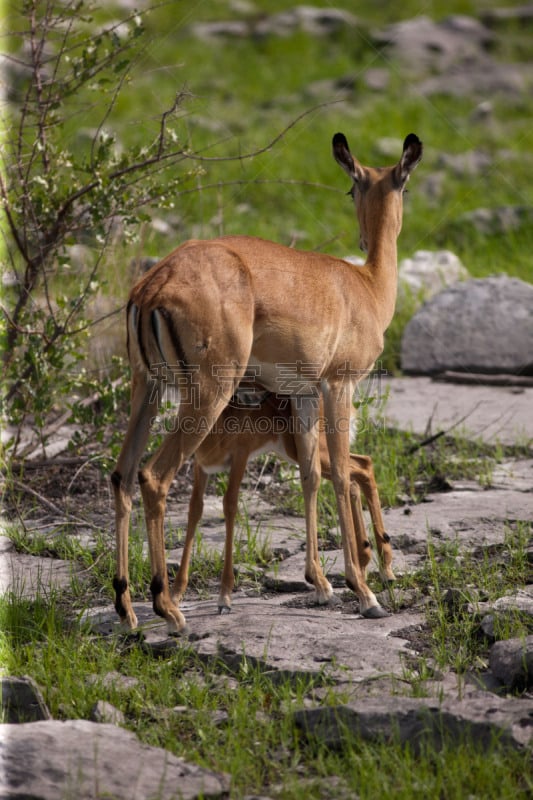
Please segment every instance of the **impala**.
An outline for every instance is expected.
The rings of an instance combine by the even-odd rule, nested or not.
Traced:
[[[234,526],[238,507],[239,489],[248,461],[260,453],[273,452],[290,461],[297,462],[297,452],[294,434],[294,422],[287,399],[253,386],[238,389],[234,399],[224,410],[212,429],[197,449],[194,456],[194,479],[189,508],[185,541],[180,566],[173,585],[173,595],[181,601],[187,588],[190,561],[196,529],[203,512],[203,497],[210,474],[229,470],[228,482],[223,501],[226,532],[223,569],[218,606],[220,613],[231,610],[231,595],[234,586],[233,555]],[[361,567],[364,572],[371,559],[371,549],[366,533],[361,501],[361,486],[371,515],[377,549],[380,574],[384,581],[393,581],[395,577],[392,568],[392,552],[389,536],[385,531],[371,457],[364,455],[350,454],[349,472],[351,509],[356,538],[357,553]],[[320,464],[322,477],[331,479],[331,469],[325,434],[322,428],[319,435]]]
[[[401,229],[404,187],[422,156],[422,144],[415,134],[407,135],[399,163],[387,168],[363,167],[352,155],[343,133],[333,136],[333,156],[351,178],[362,248],[368,255],[363,268],[325,254],[302,251],[249,236],[229,236],[206,241],[192,240],[184,243],[151,269],[132,289],[127,310],[128,352],[132,370],[131,414],[123,446],[112,478],[116,512],[117,563],[115,608],[126,626],[137,626],[128,585],[128,536],[134,481],[160,402],[162,387],[169,383],[178,388],[180,400],[174,424],[155,453],[138,473],[144,506],[152,574],[151,589],[154,610],[176,632],[184,628],[186,620],[170,592],[165,558],[164,519],[167,493],[177,469],[197,450],[234,394],[242,379],[251,377],[268,390],[289,396],[295,423],[295,443],[303,491],[306,526],[306,580],[314,585],[319,602],[327,602],[333,593],[320,565],[317,536],[317,494],[321,475],[319,455],[319,396],[323,398],[324,423],[343,546],[346,582],[358,597],[362,615],[372,618],[386,615],[367,583],[357,550],[350,498],[349,435],[353,391],[357,382],[367,375],[383,347],[383,336],[393,316],[397,289],[397,239]]]

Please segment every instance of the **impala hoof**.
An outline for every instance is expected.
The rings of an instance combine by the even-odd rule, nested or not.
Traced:
[[[373,606],[369,608],[362,612],[362,616],[367,619],[374,619],[385,618],[391,615],[385,609],[378,605],[379,606]]]
[[[167,630],[167,634],[170,639],[185,637],[189,637],[189,629],[188,625],[184,625],[183,627],[178,630],[174,628]]]
[[[231,607],[226,605],[219,605],[218,607],[218,611],[219,615],[227,614],[231,613]]]
[[[133,611],[131,611],[120,617],[120,629],[125,633],[136,630],[138,626],[138,621],[137,617]]]

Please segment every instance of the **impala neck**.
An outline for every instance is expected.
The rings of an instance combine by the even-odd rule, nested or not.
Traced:
[[[387,329],[393,317],[396,302],[398,279],[397,254],[397,237],[400,233],[396,215],[387,214],[383,208],[383,213],[377,217],[375,225],[367,231],[368,239],[368,255],[366,264],[373,286],[375,295],[378,302],[378,312],[383,332]]]

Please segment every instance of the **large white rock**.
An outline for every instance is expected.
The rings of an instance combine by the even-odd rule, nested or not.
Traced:
[[[493,374],[500,373],[533,374],[533,285],[515,278],[500,276],[483,279],[473,279],[455,284],[431,298],[417,311],[405,328],[401,349],[401,366],[407,373],[430,374],[453,371]]]

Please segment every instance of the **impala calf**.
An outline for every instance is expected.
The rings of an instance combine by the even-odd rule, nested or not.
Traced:
[[[319,414],[318,396],[322,395],[327,444],[340,524],[347,585],[357,594],[362,614],[370,618],[386,615],[367,583],[357,549],[350,497],[350,456],[349,425],[354,387],[370,370],[383,348],[383,336],[393,316],[397,289],[397,240],[402,224],[402,201],[405,185],[422,156],[422,143],[413,133],[406,137],[400,159],[393,167],[375,168],[362,166],[352,155],[344,134],[333,136],[333,156],[350,178],[360,232],[360,243],[368,258],[363,268],[321,253],[305,252],[254,237],[231,236],[205,241],[187,241],[152,268],[132,289],[127,310],[128,351],[132,372],[131,414],[123,446],[112,478],[116,513],[117,573],[114,581],[116,610],[125,624],[134,628],[137,623],[128,587],[128,536],[134,481],[159,405],[159,384],[172,383],[179,388],[180,401],[174,426],[139,474],[146,522],[152,573],[151,589],[154,611],[166,620],[171,631],[180,631],[185,625],[183,614],[171,597],[165,559],[164,520],[167,493],[177,469],[197,450],[247,374],[254,375],[267,390],[290,397],[295,426],[295,442],[304,498],[306,526],[306,579],[314,585],[319,601],[326,602],[333,592],[319,562],[317,528],[317,494],[320,481]]]
[[[234,401],[223,412],[210,432],[197,449],[194,456],[194,482],[190,500],[186,534],[180,567],[174,581],[173,594],[177,600],[182,600],[187,587],[190,561],[196,529],[203,512],[203,499],[209,475],[215,473],[229,470],[229,479],[223,502],[226,531],[224,562],[218,606],[220,612],[231,610],[231,596],[234,585],[233,558],[234,525],[238,507],[238,494],[248,461],[261,453],[273,452],[292,462],[297,463],[297,452],[292,415],[288,401],[269,392],[265,392],[256,386],[251,391],[238,389]],[[385,532],[379,497],[370,456],[350,454],[350,500],[356,537],[357,557],[364,572],[371,559],[371,549],[366,533],[361,501],[360,486],[363,491],[369,509],[375,536],[380,574],[384,580],[393,581],[395,577],[392,568],[392,552],[389,535]],[[322,477],[331,479],[330,461],[325,434],[322,428],[319,437],[320,464]]]

